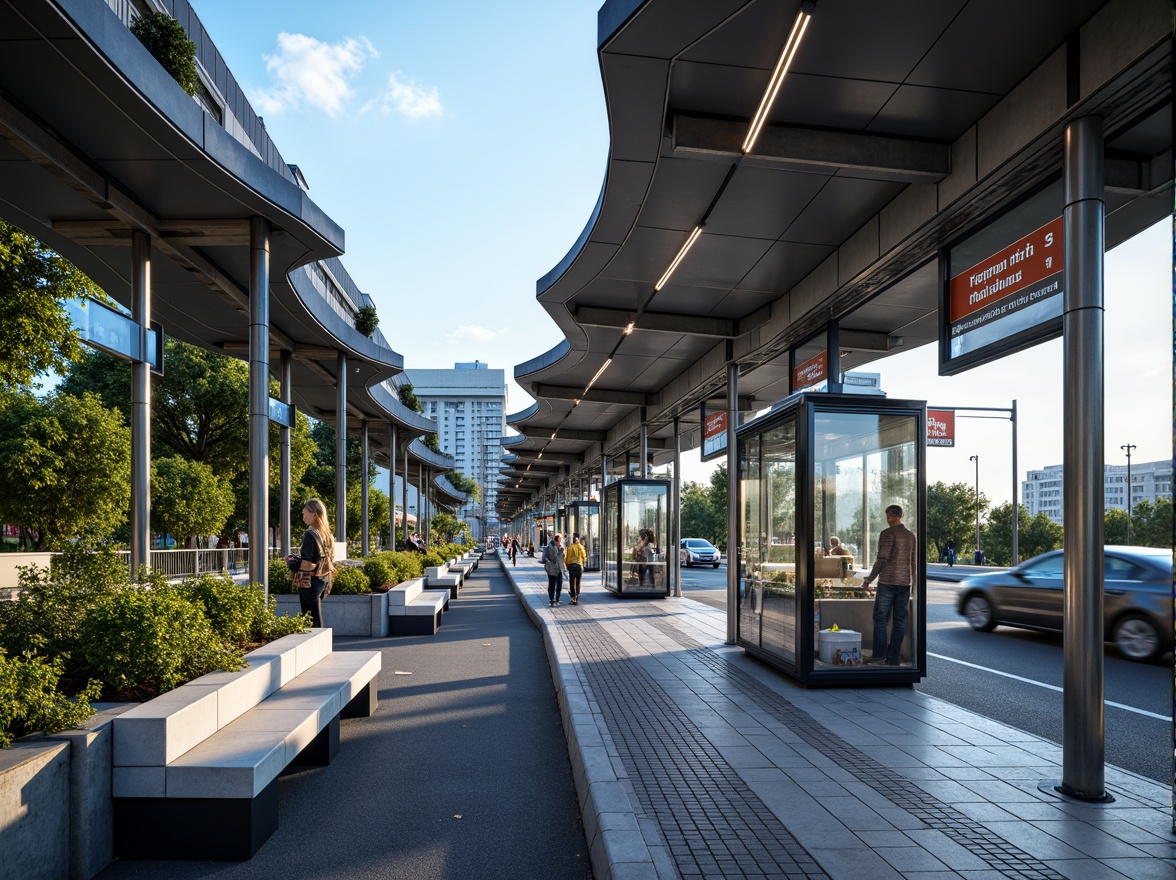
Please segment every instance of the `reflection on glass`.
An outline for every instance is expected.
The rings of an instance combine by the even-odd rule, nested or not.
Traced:
[[[666,481],[649,480],[620,480],[606,487],[604,500],[603,581],[605,588],[621,594],[668,595],[668,570],[666,541],[668,522],[669,485]]]

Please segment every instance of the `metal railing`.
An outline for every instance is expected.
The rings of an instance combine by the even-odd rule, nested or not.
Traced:
[[[152,550],[149,557],[151,570],[168,578],[179,578],[207,574],[235,574],[248,572],[249,562],[249,548],[217,548],[215,549],[186,549]],[[120,551],[120,554],[130,566],[130,551]]]

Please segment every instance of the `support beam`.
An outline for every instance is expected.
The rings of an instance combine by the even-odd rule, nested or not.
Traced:
[[[637,406],[658,406],[658,395],[627,391],[603,389],[595,386],[585,394],[582,386],[562,386],[543,384],[536,384],[534,393],[535,397],[568,400],[580,400],[592,402],[623,404]]]
[[[939,183],[951,172],[950,145],[893,136],[769,124],[761,131],[753,153],[743,158],[743,164],[795,168],[799,170],[823,169],[849,171],[860,177],[911,183]],[[672,148],[674,155],[731,162],[742,156],[741,145],[746,132],[746,121],[686,114],[676,114],[672,121]]]
[[[557,439],[591,442],[604,442],[607,438],[607,432],[599,431],[580,430],[560,428],[557,435]],[[530,438],[549,439],[553,429],[529,425],[518,426],[519,432],[524,436]]]
[[[637,330],[719,338],[732,338],[746,332],[736,320],[656,312],[643,312],[639,317],[636,311],[590,306],[578,306],[574,313],[576,321],[581,325],[625,329],[630,322],[635,322]]]
[[[839,331],[839,346],[842,351],[864,351],[886,353],[903,344],[903,340],[899,337],[877,332],[847,329],[840,326]]]
[[[269,419],[269,318],[270,222],[262,217],[252,217],[250,223],[249,360],[249,501],[247,517],[250,549],[249,560],[249,575],[251,582],[262,585],[264,594],[268,597]]]

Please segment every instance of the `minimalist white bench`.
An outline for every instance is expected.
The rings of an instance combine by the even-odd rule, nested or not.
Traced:
[[[339,749],[339,718],[370,716],[378,705],[376,680],[382,664],[379,651],[333,652],[331,630],[327,628],[281,638],[247,655],[248,668],[204,676],[121,714],[113,723],[113,777],[115,854],[123,858],[170,859],[249,859],[278,826],[278,776],[290,765],[328,765]]]
[[[449,590],[425,590],[425,578],[416,578],[397,585],[388,591],[389,605],[389,635],[431,635],[436,633],[451,595]]]
[[[426,580],[428,588],[449,589],[451,598],[457,598],[464,581],[464,574],[459,570],[453,571],[448,564],[443,566],[430,566],[426,568]]]

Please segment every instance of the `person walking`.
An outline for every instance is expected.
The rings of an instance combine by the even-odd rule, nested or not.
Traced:
[[[544,548],[542,559],[548,578],[549,605],[553,606],[561,603],[565,551],[561,543],[562,535],[557,533],[548,542]]]
[[[568,573],[568,580],[570,600],[570,605],[578,605],[584,564],[586,560],[586,551],[582,544],[580,534],[574,534],[565,554],[565,562]]]
[[[907,625],[908,603],[916,569],[916,536],[902,524],[903,509],[898,505],[891,505],[884,510],[888,526],[879,536],[878,552],[871,571],[864,579],[864,586],[868,591],[872,580],[878,579],[873,618],[873,655],[866,662],[872,665],[898,665]],[[892,616],[893,624],[888,641],[886,628]]]
[[[520,541],[518,535],[515,535],[510,542],[510,549],[509,554],[512,565],[517,565],[517,556],[520,546]]]
[[[944,546],[944,559],[951,568],[956,560],[956,551],[954,539],[949,536]]]
[[[313,628],[323,628],[321,601],[329,593],[334,567],[334,540],[329,525],[326,508],[322,501],[316,498],[305,502],[302,513],[304,522],[308,527],[304,533],[299,554],[301,561],[293,576],[298,589],[301,612],[311,614]]]

